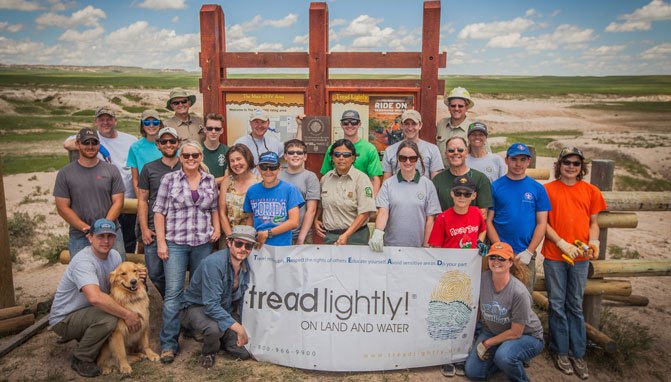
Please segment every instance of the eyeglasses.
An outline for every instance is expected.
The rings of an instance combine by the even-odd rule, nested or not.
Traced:
[[[461,196],[468,198],[472,196],[473,194],[472,192],[460,191],[453,191],[455,196],[458,197],[463,197]]]
[[[94,139],[89,139],[79,143],[82,145],[87,146],[95,146],[99,144],[99,141],[98,141]]]
[[[465,148],[447,148],[447,152],[450,153],[454,153],[455,151],[461,153],[463,153],[465,150]]]
[[[161,122],[161,120],[157,120],[157,119],[152,120],[144,119],[146,120],[142,120],[143,126],[148,127],[152,125],[155,127],[160,126]]]
[[[450,108],[454,108],[461,109],[466,107],[465,105],[457,104],[450,104],[449,106]]]
[[[489,254],[488,259],[492,261],[505,262],[506,260],[508,260],[503,257],[496,255],[490,255]]]
[[[361,122],[357,120],[343,120],[342,122],[341,120],[341,125],[344,126],[349,126],[347,125],[353,126],[357,125]]]
[[[176,100],[171,102],[171,105],[176,106],[176,105],[180,105],[188,103],[189,101],[188,99],[185,99],[181,100]]]
[[[562,164],[566,166],[572,165],[575,167],[581,167],[582,163],[581,161],[572,161],[565,159],[561,161]]]
[[[241,248],[244,246],[245,249],[249,251],[250,251],[253,249],[254,245],[253,243],[245,242],[238,240],[234,240],[233,243],[236,249],[237,248]]]
[[[337,158],[343,157],[345,158],[349,158],[353,156],[353,153],[349,152],[333,152],[332,155],[333,156]]]
[[[158,141],[158,142],[163,145],[169,144],[173,144],[173,145],[178,143],[178,140],[176,139],[162,139]]]
[[[398,159],[401,162],[405,162],[409,161],[412,163],[416,163],[418,160],[418,156],[410,156],[400,155],[399,154]]]
[[[286,154],[289,155],[296,155],[301,156],[305,154],[305,152],[303,151],[295,151],[291,150],[293,151],[287,151]]]
[[[198,159],[201,155],[201,153],[181,153],[181,157],[185,159],[193,158],[194,159]]]
[[[219,132],[223,130],[223,128],[219,127],[211,127],[207,126],[205,127],[208,132],[210,132],[214,131]]]
[[[261,164],[259,164],[259,167],[261,171],[275,171],[279,169],[279,164],[275,165]]]

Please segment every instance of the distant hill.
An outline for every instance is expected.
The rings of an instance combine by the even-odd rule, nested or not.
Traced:
[[[18,69],[38,71],[48,71],[52,70],[61,71],[71,71],[78,72],[99,73],[109,72],[118,73],[139,73],[143,72],[154,73],[160,72],[177,73],[190,73],[182,69],[172,69],[168,68],[162,69],[152,69],[128,66],[85,66],[63,65],[38,65],[16,64],[6,64],[0,63],[0,68]]]

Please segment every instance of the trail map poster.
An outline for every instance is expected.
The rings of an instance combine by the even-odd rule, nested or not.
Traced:
[[[304,106],[304,94],[284,93],[226,93],[227,141],[230,145],[241,136],[250,132],[249,116],[257,109],[262,108],[269,114],[270,122],[270,127],[267,133],[283,142],[295,138],[297,127],[295,120],[296,115],[303,114]]]

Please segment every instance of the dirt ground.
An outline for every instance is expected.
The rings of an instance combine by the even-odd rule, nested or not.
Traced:
[[[582,97],[567,99],[537,99],[533,100],[499,99],[476,99],[476,105],[470,114],[472,118],[484,121],[496,133],[523,131],[582,130],[585,134],[579,138],[559,142],[583,147],[589,157],[606,151],[625,152],[650,168],[651,172],[666,178],[671,177],[671,125],[667,115],[661,124],[657,115],[577,109],[568,106],[595,100]],[[442,379],[438,367],[375,373],[328,373],[304,371],[256,362],[237,362],[221,356],[213,369],[205,371],[196,364],[200,344],[191,340],[181,340],[182,352],[174,364],[167,366],[145,362],[136,365],[133,378],[151,380],[274,380],[421,381]],[[619,374],[608,370],[608,361],[592,362],[588,351],[592,381],[639,380],[669,380],[671,351],[666,344],[671,343],[671,331],[662,329],[671,327],[671,284],[666,277],[630,278],[635,294],[649,297],[651,303],[646,307],[631,307],[610,304],[618,320],[637,323],[648,329],[653,339],[647,359]],[[55,334],[45,330],[0,360],[0,380],[71,380],[79,378],[69,367],[69,356],[75,343],[57,344]],[[8,215],[19,211],[46,215],[43,230],[66,235],[67,227],[57,214],[51,196],[56,172],[11,175],[3,178]],[[640,212],[638,216],[639,223],[636,229],[609,229],[608,244],[639,251],[643,259],[671,258],[671,212]],[[60,264],[50,266],[26,253],[21,253],[13,274],[17,303],[29,304],[46,299],[54,293],[65,266]],[[545,351],[532,362],[528,372],[531,380],[552,381],[570,381],[578,378],[562,376],[555,368]],[[79,108],[91,108],[108,97],[92,93],[88,95],[67,93],[62,95],[63,101]],[[160,298],[152,286],[152,343],[158,352],[158,333],[160,326]],[[24,197],[34,191],[37,186],[42,190],[49,190],[43,201],[20,204]],[[645,140],[653,133],[662,144],[649,148],[629,145],[625,142]],[[167,91],[140,91],[144,98],[157,101],[167,98]],[[554,158],[538,158],[538,168],[551,168]],[[439,101],[439,118],[447,114],[445,105]],[[114,374],[106,380],[118,380],[119,376]],[[6,337],[0,339],[0,344],[8,341]],[[462,376],[454,380],[466,380]]]

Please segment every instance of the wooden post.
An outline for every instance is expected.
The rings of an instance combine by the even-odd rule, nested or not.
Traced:
[[[536,149],[534,145],[527,145],[528,149],[529,148],[531,155],[531,160],[530,164],[528,168],[535,169],[536,167],[536,161],[537,157],[536,153]]]
[[[615,163],[611,160],[593,160],[591,171],[591,183],[597,187],[602,191],[612,191],[613,185]],[[600,328],[600,321],[602,297],[599,295],[585,295],[583,302],[583,308],[585,321],[596,328]],[[607,244],[607,228],[600,228],[599,235],[600,247],[599,260],[603,260],[606,258]]]
[[[436,100],[438,92],[439,45],[440,31],[440,16],[441,6],[440,1],[425,1],[423,13],[422,47],[421,66],[420,113],[422,116],[422,128],[419,133],[422,138],[431,142],[435,142],[436,130]]]
[[[328,7],[326,3],[318,2],[311,2],[309,9],[309,59],[308,63],[309,73],[308,83],[305,95],[305,104],[304,109],[306,115],[320,116],[324,116],[328,114],[328,103],[326,86],[328,78],[328,58],[327,54],[328,48]],[[324,154],[310,154],[307,159],[306,166],[309,170],[319,174],[324,157]],[[331,128],[339,128],[336,125]]]
[[[16,305],[15,300],[12,269],[12,264],[9,245],[9,239],[6,202],[4,190],[3,171],[3,160],[0,156],[0,308],[12,307]]]
[[[221,57],[221,53],[225,52],[225,38],[224,13],[220,5],[206,4],[201,7],[200,14],[200,25],[201,51],[199,57],[199,64],[202,69],[202,76],[199,80],[199,87],[203,97],[203,116],[213,112],[225,113],[225,110],[222,92],[220,90],[221,80],[226,78],[226,68],[222,66]],[[226,143],[227,137],[227,125],[225,120],[223,133],[221,137],[224,143]]]

